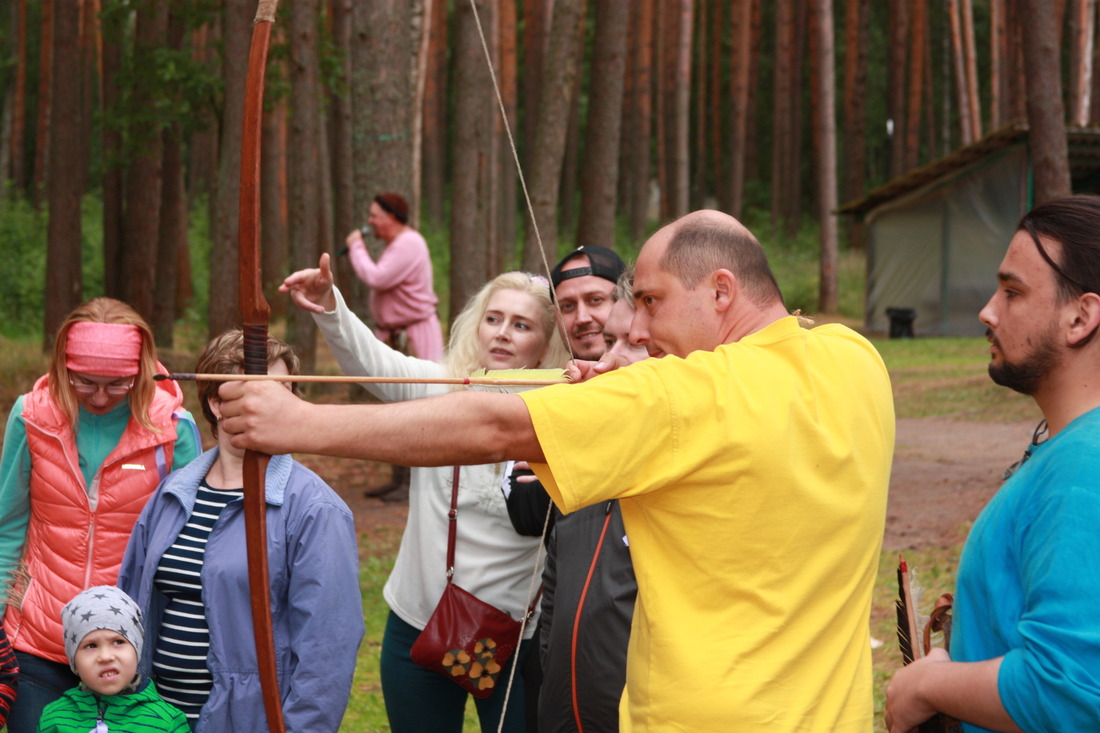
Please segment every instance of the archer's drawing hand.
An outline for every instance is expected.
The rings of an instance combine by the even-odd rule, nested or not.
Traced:
[[[885,722],[890,733],[909,733],[917,730],[917,726],[930,718],[938,712],[922,696],[920,692],[922,681],[941,672],[936,667],[951,661],[948,653],[941,648],[935,647],[924,657],[898,670],[892,679],[886,691]]]
[[[273,382],[238,382],[224,382],[219,388],[221,418],[218,427],[230,437],[231,444],[236,448],[261,452],[273,455],[302,451],[307,447],[302,440],[310,432],[306,425],[305,413],[311,405],[292,394],[284,385]]]
[[[604,373],[629,365],[629,361],[616,354],[605,353],[599,361],[571,360],[566,364],[566,378],[573,382],[582,382]]]
[[[325,253],[320,256],[319,267],[300,270],[288,276],[279,287],[279,292],[288,293],[292,300],[298,307],[309,312],[320,313],[335,310],[336,301],[333,291],[333,279],[330,255]]]

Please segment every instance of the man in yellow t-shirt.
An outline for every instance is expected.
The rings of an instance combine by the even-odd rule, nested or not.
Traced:
[[[630,336],[656,357],[577,385],[561,385],[514,395],[463,393],[391,406],[308,405],[261,384],[230,383],[222,388],[224,426],[237,446],[276,452],[301,451],[430,465],[488,462],[504,457],[529,460],[562,511],[619,497],[639,587],[628,657],[627,684],[621,708],[622,731],[869,731],[873,725],[868,617],[885,516],[886,493],[894,439],[894,417],[888,373],[868,341],[841,325],[804,329],[787,312],[761,246],[744,226],[721,212],[700,211],[665,226],[647,242],[637,261],[633,296],[638,306]],[[580,363],[577,376],[590,377],[609,365]]]

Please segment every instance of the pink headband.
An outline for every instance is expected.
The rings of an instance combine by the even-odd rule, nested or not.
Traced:
[[[69,370],[103,377],[122,377],[138,375],[142,342],[142,332],[134,325],[83,321],[72,325],[68,332],[66,347],[66,365]]]

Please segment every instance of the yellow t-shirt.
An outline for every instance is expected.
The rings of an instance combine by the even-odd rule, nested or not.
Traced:
[[[548,464],[533,466],[556,503],[566,512],[607,499],[619,497],[639,588],[628,654],[627,686],[620,716],[623,731],[871,731],[872,683],[868,625],[872,591],[882,539],[895,425],[890,385],[884,363],[868,341],[844,326],[828,325],[806,331],[790,316],[717,351],[647,360],[580,385],[563,385],[522,393]]]

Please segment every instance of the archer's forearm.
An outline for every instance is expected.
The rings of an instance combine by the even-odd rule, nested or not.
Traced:
[[[317,405],[286,397],[259,383],[233,383],[222,388],[222,395],[234,398],[223,403],[224,427],[232,436],[233,446],[271,453],[308,453],[383,461],[402,465],[427,466],[489,463],[507,459],[544,460],[525,404],[517,395],[463,392],[385,405]],[[285,388],[275,387],[287,395]]]
[[[1021,731],[1004,708],[998,689],[998,676],[1002,658],[972,663],[949,662],[927,666],[917,681],[917,694],[927,701],[930,706],[940,712],[990,730],[1016,732]]]

